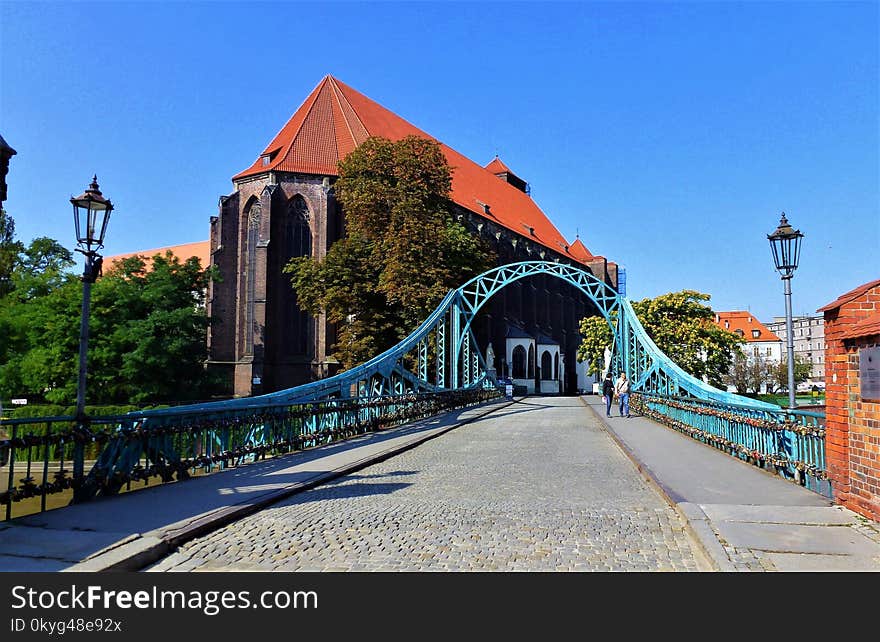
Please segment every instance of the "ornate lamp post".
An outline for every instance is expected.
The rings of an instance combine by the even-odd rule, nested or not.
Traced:
[[[801,240],[804,235],[798,230],[794,230],[788,222],[783,211],[780,223],[776,230],[768,236],[776,269],[780,274],[784,284],[786,311],[786,321],[788,368],[789,408],[796,408],[794,374],[794,349],[792,319],[791,292],[791,280],[794,272],[798,266]]]
[[[96,252],[103,247],[104,237],[113,206],[109,200],[103,197],[98,185],[96,175],[89,187],[82,195],[69,199],[73,207],[78,246],[76,250],[84,255],[85,259],[84,271],[82,276],[83,290],[79,352],[79,366],[76,417],[80,430],[85,433],[85,402],[87,351],[89,328],[90,300],[91,286],[100,274],[103,258]],[[83,458],[79,456],[82,449],[81,444],[74,456],[74,478],[82,474]]]

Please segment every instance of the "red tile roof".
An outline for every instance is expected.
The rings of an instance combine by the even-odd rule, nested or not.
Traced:
[[[822,312],[836,309],[858,297],[874,287],[880,286],[880,279],[864,284],[842,295],[832,302],[818,309],[817,312]]]
[[[594,258],[594,256],[585,246],[581,240],[578,237],[575,242],[569,247],[569,252],[578,259],[585,262]]]
[[[741,330],[743,339],[748,342],[782,341],[779,337],[765,326],[747,311],[730,311],[728,312],[716,312],[715,323],[720,327],[733,332],[737,330]],[[753,336],[754,329],[760,333],[757,337]]]
[[[273,170],[337,176],[337,163],[369,136],[381,136],[395,141],[410,135],[436,140],[390,111],[336,79],[328,75],[318,85],[251,166],[234,176],[235,180]],[[452,171],[451,200],[467,209],[561,254],[583,263],[584,259],[565,249],[569,244],[528,195],[495,176],[493,171],[480,166],[444,144],[440,144]],[[483,204],[489,205],[489,213],[485,212]]]
[[[513,174],[513,172],[496,156],[493,161],[486,165],[485,169],[495,174],[504,173],[509,173]]]
[[[210,242],[207,240],[198,242],[177,245],[116,255],[105,257],[104,262],[105,269],[109,269],[116,263],[126,258],[138,256],[148,259],[158,254],[164,256],[166,252],[170,250],[173,255],[184,261],[193,256],[197,257],[200,261],[202,269],[207,268],[210,264]],[[148,260],[148,269],[151,264]]]

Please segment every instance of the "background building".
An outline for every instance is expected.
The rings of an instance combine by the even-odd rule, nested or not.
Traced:
[[[104,259],[104,270],[108,269],[118,262],[126,258],[137,256],[144,258],[149,269],[151,263],[149,259],[158,254],[163,256],[169,251],[182,262],[192,257],[198,258],[202,267],[205,268],[210,265],[210,244],[208,240],[195,242],[139,251],[128,253],[109,256]]]
[[[371,135],[396,140],[412,135],[433,139],[403,119],[333,77],[325,77],[251,165],[232,178],[234,192],[220,198],[218,215],[211,219],[210,247],[212,264],[218,268],[223,280],[211,284],[208,300],[209,312],[222,321],[212,327],[209,337],[210,365],[224,373],[231,393],[242,396],[283,389],[335,374],[340,366],[331,356],[337,330],[323,317],[313,318],[299,308],[288,277],[281,272],[291,258],[302,256],[323,258],[331,244],[344,235],[344,215],[333,194],[338,162]],[[583,317],[599,313],[589,299],[577,289],[551,276],[528,278],[506,288],[490,302],[474,322],[474,332],[484,353],[492,343],[498,376],[520,379],[529,391],[557,390],[573,394],[577,388],[576,350],[579,343],[578,322]],[[470,232],[481,237],[497,255],[499,265],[524,260],[558,261],[584,268],[615,288],[617,284],[617,265],[591,253],[579,238],[569,244],[530,197],[528,185],[497,157],[483,167],[440,143],[452,171],[451,197],[454,213]]]
[[[800,357],[807,363],[811,363],[811,370],[809,380],[799,386],[803,388],[809,388],[814,385],[825,386],[825,331],[824,320],[821,315],[799,316],[792,318],[794,352],[796,357]],[[785,350],[788,344],[787,337],[786,318],[782,317],[774,317],[772,322],[765,325],[781,339]]]
[[[779,364],[782,358],[783,345],[781,339],[773,332],[759,321],[748,311],[730,311],[728,312],[716,312],[715,323],[721,327],[734,333],[741,337],[745,345],[744,351],[749,361],[754,361],[760,358],[769,364]],[[766,382],[760,391],[762,393],[768,392]],[[728,391],[737,392],[734,386],[728,385]]]

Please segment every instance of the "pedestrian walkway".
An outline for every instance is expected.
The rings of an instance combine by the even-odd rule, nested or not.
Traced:
[[[517,401],[499,400],[396,428],[202,477],[158,486],[0,523],[0,571],[90,571],[143,569],[188,542],[291,496],[385,460],[466,423],[477,421]],[[717,571],[880,571],[880,526],[806,489],[711,448],[647,418],[606,418],[600,396],[585,395],[576,403],[583,403],[584,425],[600,422],[641,472],[684,519],[694,539]],[[534,415],[537,423],[543,411],[527,403],[516,409]]]
[[[687,519],[694,534],[720,571],[880,571],[880,525],[834,503],[824,497],[762,469],[742,461],[651,420],[634,414],[628,419],[620,416],[615,406],[611,418],[607,418],[600,396],[586,395],[580,398],[599,418],[641,471]]]

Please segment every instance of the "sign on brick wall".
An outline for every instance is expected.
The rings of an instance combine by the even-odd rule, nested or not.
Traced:
[[[875,401],[880,402],[880,347],[873,347],[859,349],[859,373],[860,395],[862,401]]]

